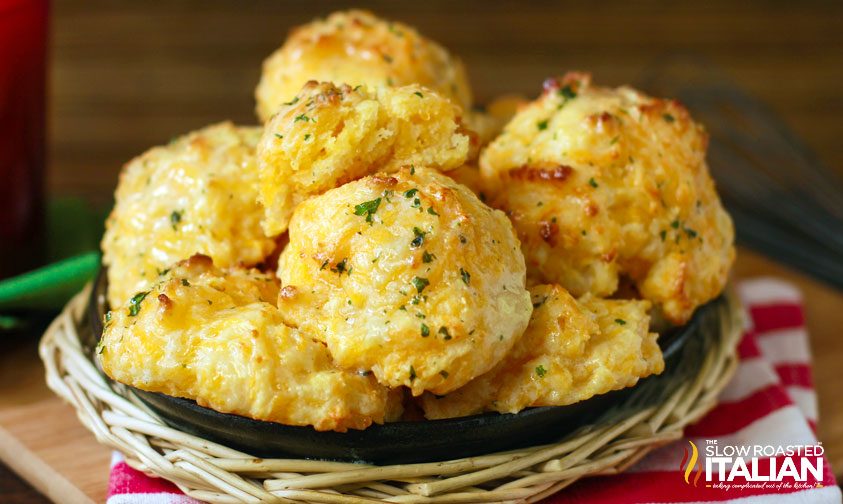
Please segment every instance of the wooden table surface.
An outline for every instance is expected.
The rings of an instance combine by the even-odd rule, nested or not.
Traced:
[[[449,48],[466,62],[479,103],[505,91],[536,95],[544,78],[573,69],[592,70],[597,82],[615,85],[638,82],[649,67],[670,56],[683,55],[704,59],[722,69],[736,83],[768,103],[828,166],[843,174],[843,145],[840,124],[843,108],[843,2],[735,2],[720,0],[681,5],[664,1],[584,3],[536,2],[525,5],[513,2],[435,0],[410,3],[385,2],[365,4],[380,14],[412,24]],[[343,2],[307,2],[188,0],[176,3],[54,0],[50,111],[50,169],[47,188],[51,194],[79,196],[97,206],[109,203],[120,165],[150,146],[209,123],[229,118],[241,123],[254,123],[252,92],[258,78],[262,59],[281,43],[289,27],[342,6]],[[793,280],[805,293],[820,410],[819,435],[839,476],[843,471],[843,405],[839,390],[843,380],[843,294],[752,253],[741,250],[735,273],[737,277],[773,275]],[[0,464],[0,502],[37,502],[38,495]],[[23,359],[34,359],[31,344],[15,347]],[[0,341],[0,354],[9,351],[9,342]],[[106,483],[104,473],[92,479]]]

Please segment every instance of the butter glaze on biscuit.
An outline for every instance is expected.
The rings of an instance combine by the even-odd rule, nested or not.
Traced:
[[[379,382],[390,387],[408,386],[416,396],[427,390],[445,394],[495,366],[524,331],[532,309],[525,285],[525,265],[512,225],[501,212],[484,205],[468,189],[436,171],[419,167],[390,174],[377,174],[342,186],[299,205],[290,225],[290,243],[279,260],[278,275],[283,285],[278,302],[288,324],[321,336],[337,363],[346,368],[373,372]]]
[[[387,389],[377,384],[373,377],[337,368],[324,345],[312,339],[307,333],[285,325],[275,303],[279,285],[273,276],[246,269],[218,270],[207,256],[195,256],[177,264],[150,290],[135,294],[129,302],[114,309],[107,316],[102,340],[97,349],[97,356],[105,372],[113,379],[140,389],[195,400],[198,404],[221,412],[290,425],[311,425],[318,430],[364,429],[372,423],[383,423],[388,410],[391,416],[400,415],[400,404],[389,404]]]
[[[652,98],[625,86],[614,89],[592,85],[588,74],[569,74],[562,78],[547,80],[543,95],[519,111],[480,157],[481,174],[492,204],[508,213],[521,239],[531,283],[559,283],[577,297],[589,293],[602,297],[615,293],[622,278],[629,278],[644,299],[652,301],[658,314],[679,325],[687,321],[695,309],[723,291],[734,256],[734,228],[718,197],[705,160],[708,136],[677,101]]]

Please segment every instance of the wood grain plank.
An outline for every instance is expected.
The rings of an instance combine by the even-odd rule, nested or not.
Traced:
[[[45,496],[56,502],[86,504],[105,501],[110,450],[98,444],[92,434],[87,431],[76,418],[75,412],[49,391],[43,379],[44,369],[37,355],[37,335],[28,339],[19,340],[0,338],[0,460],[24,478]]]

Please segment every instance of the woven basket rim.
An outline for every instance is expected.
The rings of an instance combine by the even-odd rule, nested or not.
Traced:
[[[355,463],[299,459],[261,459],[170,427],[124,387],[106,380],[85,353],[79,339],[91,285],[76,295],[46,330],[38,349],[45,366],[47,385],[74,408],[81,423],[93,433],[99,442],[123,453],[130,466],[152,476],[165,477],[190,497],[214,503],[263,502],[361,503],[366,502],[426,503],[441,502],[534,502],[553,494],[585,476],[616,474],[626,469],[653,449],[681,438],[685,427],[710,411],[737,367],[736,346],[745,323],[735,292],[726,290],[717,327],[713,327],[699,371],[658,402],[630,414],[628,410],[579,429],[555,443],[449,461],[378,466]]]

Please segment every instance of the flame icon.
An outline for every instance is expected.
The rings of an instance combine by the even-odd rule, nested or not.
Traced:
[[[679,467],[680,471],[684,471],[684,480],[686,484],[691,484],[690,477],[696,467],[696,472],[693,479],[693,485],[696,487],[701,476],[702,472],[702,464],[699,460],[699,454],[698,449],[692,441],[688,441],[691,449],[689,461],[689,451],[687,447],[684,448],[684,455]]]

